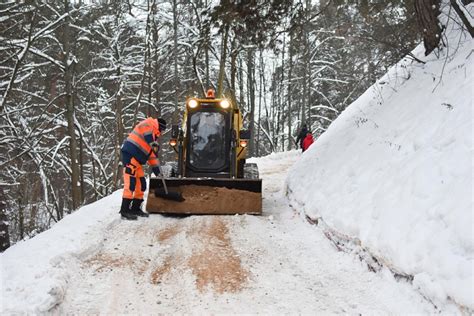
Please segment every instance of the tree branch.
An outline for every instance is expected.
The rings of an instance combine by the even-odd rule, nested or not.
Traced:
[[[464,12],[459,5],[457,1],[458,0],[452,0],[450,1],[452,6],[458,15],[461,19],[465,27],[466,27],[472,38],[474,38],[474,28],[470,23],[470,22],[465,15]],[[474,2],[472,0],[467,3],[469,3]],[[464,0],[463,3],[464,5]]]

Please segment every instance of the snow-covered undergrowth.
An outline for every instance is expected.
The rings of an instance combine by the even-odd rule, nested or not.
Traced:
[[[100,247],[103,241],[103,232],[120,219],[116,212],[120,207],[121,190],[113,194],[97,202],[83,207],[75,213],[67,216],[50,229],[29,240],[15,244],[0,256],[1,279],[0,298],[0,313],[6,314],[24,312],[36,314],[50,311],[55,305],[62,301],[67,288],[68,276],[76,267],[70,266],[71,262],[76,262],[71,257],[81,258],[93,252]]]
[[[423,64],[404,58],[341,114],[338,118],[292,168],[287,179],[287,192],[294,206],[299,206],[310,218],[320,218],[333,230],[358,242],[375,256],[402,273],[413,276],[413,285],[439,308],[449,300],[472,311],[474,307],[473,274],[474,243],[473,238],[473,112],[472,108],[473,76],[473,42],[469,35],[455,29],[459,27],[450,20],[447,35],[449,48],[443,49],[438,57],[433,53],[424,58],[422,44],[412,54],[427,63]]]

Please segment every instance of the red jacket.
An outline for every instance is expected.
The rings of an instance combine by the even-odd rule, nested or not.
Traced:
[[[303,142],[303,151],[306,151],[314,141],[313,137],[311,133],[308,133],[304,139]]]

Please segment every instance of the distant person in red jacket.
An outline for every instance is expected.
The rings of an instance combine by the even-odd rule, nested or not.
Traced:
[[[311,145],[312,143],[313,145],[314,140],[312,135],[311,132],[308,132],[306,135],[306,136],[303,141],[303,145],[302,146],[303,152],[307,150]]]
[[[300,148],[304,151],[303,146],[303,141],[306,136],[308,132],[307,124],[303,124],[301,129],[299,133],[298,134],[297,138],[295,142],[298,147],[298,144]]]

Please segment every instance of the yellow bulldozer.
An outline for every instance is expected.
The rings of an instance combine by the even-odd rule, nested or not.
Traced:
[[[177,160],[168,171],[169,175],[166,179],[158,177],[150,178],[149,191],[146,208],[149,213],[173,214],[177,215],[182,214],[262,214],[262,181],[259,177],[257,165],[252,163],[246,163],[247,147],[251,132],[243,129],[242,114],[237,105],[226,99],[209,97],[207,98],[187,98],[181,129],[177,124],[172,126],[169,144],[175,151]],[[182,199],[177,201],[163,197],[163,189],[181,195]]]

